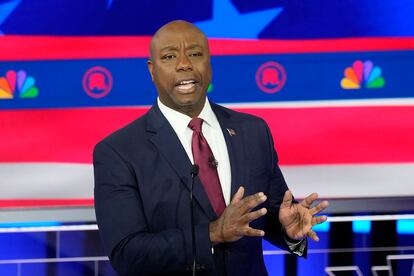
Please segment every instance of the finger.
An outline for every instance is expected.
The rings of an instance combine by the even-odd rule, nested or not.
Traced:
[[[315,231],[311,230],[308,232],[308,236],[313,240],[317,242],[319,241],[319,237],[317,235]]]
[[[311,215],[315,215],[315,214],[319,213],[328,207],[329,205],[328,201],[322,201],[322,202],[318,204],[314,207],[310,209],[310,213]]]
[[[262,230],[256,229],[249,227],[247,227],[243,234],[245,235],[243,236],[252,236],[263,237],[265,234],[266,233]]]
[[[243,198],[244,192],[244,187],[242,186],[240,186],[236,193],[234,195],[231,201],[232,204],[234,204],[238,202]]]
[[[250,210],[256,207],[265,201],[267,198],[264,194],[263,192],[260,192],[255,194],[244,198],[241,202],[241,209],[242,214],[249,212],[250,212]]]
[[[262,209],[252,212],[248,213],[244,215],[243,214],[242,220],[247,223],[251,223],[250,222],[257,219],[261,217],[267,213],[267,209],[265,208],[260,208]]]
[[[311,219],[303,218],[302,223],[303,223],[302,227],[303,235],[305,236],[311,231],[312,231]]]
[[[311,194],[302,200],[300,204],[305,207],[309,209],[314,201],[318,198],[318,194],[317,193],[313,193]]]
[[[323,223],[324,222],[327,220],[327,216],[320,216],[316,217],[316,216],[312,218],[312,226]]]
[[[290,190],[287,190],[284,195],[283,200],[280,207],[283,208],[285,208],[290,207],[293,199],[293,196]]]

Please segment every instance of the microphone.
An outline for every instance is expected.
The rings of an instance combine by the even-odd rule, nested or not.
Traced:
[[[191,166],[191,175],[194,180],[194,177],[198,176],[199,170],[199,166],[196,164],[195,164]]]
[[[197,178],[199,171],[199,165],[195,164],[191,166],[191,178],[190,199],[190,203],[191,223],[192,245],[193,260],[192,269],[192,275],[195,276],[196,268],[196,254],[195,233],[194,217],[193,190],[195,178],[196,176]]]
[[[210,156],[208,160],[209,164],[214,168],[217,168],[218,166],[218,162],[215,158],[214,156]]]

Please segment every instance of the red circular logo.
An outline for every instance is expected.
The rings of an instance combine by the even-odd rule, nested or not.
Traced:
[[[270,93],[275,93],[282,89],[286,82],[287,77],[286,72],[283,66],[276,62],[266,62],[259,67],[256,73],[256,82],[258,86],[263,92]]]
[[[85,91],[90,97],[95,98],[101,98],[106,96],[111,90],[113,85],[113,81],[111,73],[106,68],[99,66],[94,66],[85,73],[83,77],[83,87]]]

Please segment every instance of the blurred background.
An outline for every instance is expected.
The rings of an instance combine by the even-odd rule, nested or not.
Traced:
[[[317,227],[321,240],[318,244],[311,241],[307,260],[296,258],[264,242],[265,261],[270,275],[414,275],[414,2],[410,0],[350,0],[344,1],[316,0],[312,1],[286,0],[203,0],[199,1],[125,0],[0,0],[0,275],[114,275],[99,239],[93,207],[93,182],[92,153],[94,145],[105,136],[142,115],[156,101],[156,94],[146,67],[150,37],[160,26],[174,19],[183,19],[194,23],[208,35],[212,55],[213,77],[208,94],[210,100],[240,111],[258,115],[267,121],[273,134],[282,170],[293,193],[299,199],[314,191],[331,202],[327,211],[329,221]]]

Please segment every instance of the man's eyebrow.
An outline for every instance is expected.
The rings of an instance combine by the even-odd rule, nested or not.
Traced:
[[[172,46],[165,46],[167,47],[163,47],[160,51],[162,52],[163,51],[178,50],[178,47]]]
[[[177,51],[179,50],[178,47],[174,46],[165,46],[167,47],[163,47],[160,51],[160,52],[167,51]],[[203,46],[202,46],[198,44],[192,44],[185,48],[188,50],[191,49],[199,48],[203,49]]]
[[[187,49],[201,48],[201,49],[204,47],[198,44],[192,44],[188,46]]]

